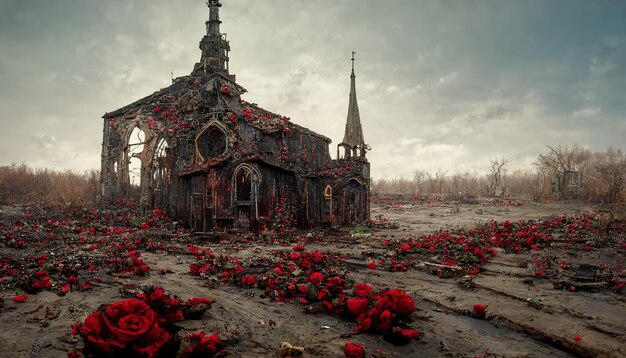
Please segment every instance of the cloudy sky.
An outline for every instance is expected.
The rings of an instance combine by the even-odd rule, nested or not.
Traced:
[[[626,1],[536,0],[532,1],[321,0],[223,0],[222,28],[231,42],[230,69],[249,92],[243,97],[333,139],[331,154],[344,134],[349,91],[350,51],[356,51],[357,92],[365,139],[373,149],[369,154],[374,178],[411,177],[416,169],[482,173],[494,156],[514,158],[510,169],[525,168],[549,145],[577,143],[599,151],[610,145],[626,150]],[[197,45],[204,33],[208,10],[203,0],[0,0],[0,164],[27,163],[35,166],[82,170],[99,167],[102,133],[102,115],[171,84],[171,70],[176,77],[188,74],[201,55]]]

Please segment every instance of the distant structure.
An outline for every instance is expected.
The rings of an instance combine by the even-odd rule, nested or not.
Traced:
[[[326,225],[344,225],[369,219],[370,165],[365,156],[370,147],[365,143],[357,103],[353,54],[348,112],[344,138],[337,148],[337,160],[331,159],[329,152],[330,139],[291,122],[289,118],[272,113],[240,98],[247,91],[236,82],[229,69],[229,42],[220,31],[219,0],[208,0],[209,19],[206,23],[206,34],[200,42],[201,58],[189,75],[173,79],[171,85],[135,102],[104,115],[101,173],[102,198],[107,201],[119,198],[138,198],[147,207],[167,208],[171,215],[197,231],[207,231],[217,226],[228,226],[253,229],[268,222],[295,221],[299,227]],[[131,182],[133,169],[137,171],[138,183]]]
[[[552,193],[557,200],[576,200],[581,198],[584,194],[582,184],[582,172],[575,170],[565,170],[552,178]]]

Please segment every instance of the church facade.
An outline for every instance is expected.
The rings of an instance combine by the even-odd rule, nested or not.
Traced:
[[[247,91],[236,82],[228,67],[230,45],[224,34],[220,33],[219,0],[208,0],[209,19],[206,23],[206,34],[200,42],[201,58],[189,75],[173,79],[171,85],[135,102],[104,115],[101,173],[102,198],[106,201],[122,198],[138,198],[145,207],[164,208],[172,216],[196,231],[209,231],[216,227],[232,227],[253,228],[268,224],[305,227],[328,225],[345,225],[369,219],[370,166],[365,153],[370,149],[365,143],[357,103],[353,57],[347,120],[344,138],[337,148],[337,159],[331,159],[329,149],[330,139],[294,123],[289,118],[267,111],[255,104],[244,101],[240,96]]]

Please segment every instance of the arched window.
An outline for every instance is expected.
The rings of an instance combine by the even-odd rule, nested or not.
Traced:
[[[129,184],[132,186],[140,187],[142,176],[141,177],[142,162],[140,158],[140,155],[143,151],[145,143],[145,132],[138,127],[135,127],[129,137],[127,149],[128,167],[127,169],[129,178]]]
[[[172,160],[173,160],[170,147],[166,138],[162,137],[157,141],[157,144],[153,153],[152,164],[152,171],[150,176],[151,182],[152,180],[151,188],[153,192],[153,205],[159,207],[165,207],[169,193],[171,169],[173,165]]]
[[[224,129],[217,124],[211,124],[197,137],[196,142],[197,148],[204,161],[218,157],[226,152],[228,145],[228,140]]]
[[[162,136],[157,143],[154,153],[153,158],[153,169],[152,178],[155,180],[160,180],[167,176],[168,172],[167,171],[171,168],[170,162],[172,159],[171,154],[171,150],[169,146],[168,141]]]

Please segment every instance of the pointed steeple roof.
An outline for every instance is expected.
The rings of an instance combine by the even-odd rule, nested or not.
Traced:
[[[353,50],[352,55],[352,62],[351,83],[349,98],[349,102],[347,118],[344,137],[341,144],[350,146],[350,148],[363,147],[365,144],[359,112],[356,93],[354,65],[355,58],[354,57],[355,53]]]

